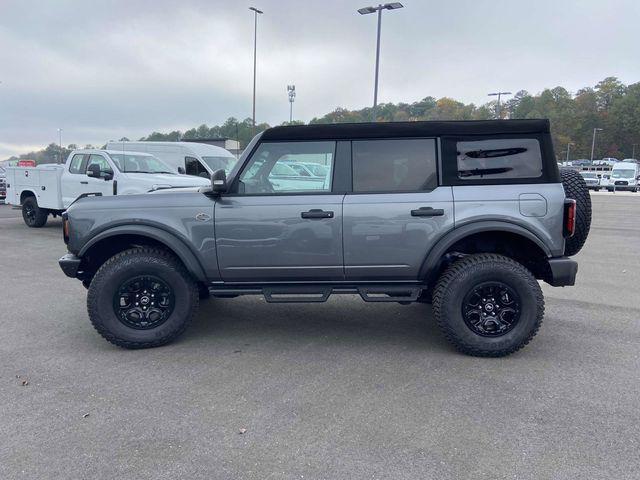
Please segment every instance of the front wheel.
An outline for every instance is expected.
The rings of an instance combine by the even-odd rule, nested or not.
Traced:
[[[46,224],[48,217],[48,210],[39,207],[36,198],[32,196],[28,196],[22,204],[22,213],[23,219],[26,225],[31,228],[38,228],[42,227]]]
[[[433,309],[437,322],[447,339],[461,352],[473,356],[495,357],[506,356],[525,346],[536,334],[542,322],[544,311],[544,300],[540,286],[529,270],[519,263],[505,256],[494,254],[477,254],[467,256],[457,261],[447,268],[438,281],[433,293]]]
[[[105,339],[114,344],[126,348],[146,348],[160,346],[172,341],[185,331],[198,306],[198,287],[181,262],[169,252],[155,248],[134,248],[117,254],[105,262],[96,273],[89,286],[87,301],[89,317],[94,327]]]

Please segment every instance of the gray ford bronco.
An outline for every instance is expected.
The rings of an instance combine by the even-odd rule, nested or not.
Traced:
[[[149,194],[78,199],[63,215],[64,239],[70,252],[58,261],[65,274],[81,280],[88,289],[88,313],[93,326],[108,341],[126,348],[156,347],[172,341],[186,329],[202,298],[259,294],[268,302],[324,302],[333,294],[358,294],[365,302],[432,303],[434,315],[446,338],[462,353],[480,356],[505,356],[525,346],[539,330],[545,309],[539,279],[555,286],[574,285],[578,264],[569,257],[580,250],[590,230],[591,204],[585,181],[575,172],[558,172],[547,120],[502,120],[492,121],[421,122],[317,125],[276,127],[256,135],[228,176],[223,169],[213,173],[210,187],[166,190]]]

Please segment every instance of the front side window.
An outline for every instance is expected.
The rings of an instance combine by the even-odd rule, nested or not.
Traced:
[[[82,167],[83,162],[85,158],[85,155],[81,154],[78,154],[74,155],[69,166],[69,172],[72,174],[84,174],[85,172]]]
[[[492,139],[468,141],[458,141],[456,145],[457,155],[457,179],[474,181],[483,180],[529,178],[540,178],[543,172],[541,151],[539,141],[533,138],[517,138],[513,139]]]
[[[92,165],[97,165],[101,173],[108,174],[113,174],[112,169],[107,160],[101,155],[91,154],[87,163],[86,172],[90,171]]]
[[[433,190],[437,185],[436,155],[435,140],[431,139],[392,139],[388,140],[352,141],[353,183],[354,192],[404,192]]]
[[[197,158],[193,157],[185,157],[185,174],[195,176],[200,176],[208,178],[209,174],[205,167],[203,166]]]
[[[335,153],[335,142],[328,141],[320,142],[263,142],[254,153],[240,176],[239,182],[238,193],[253,194],[263,194],[309,192],[331,192],[332,175]],[[307,162],[317,163],[326,168],[324,175],[318,176],[305,175],[292,165]]]

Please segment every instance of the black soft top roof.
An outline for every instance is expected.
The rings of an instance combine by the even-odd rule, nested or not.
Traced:
[[[470,121],[428,121],[406,122],[352,123],[322,124],[283,126],[274,127],[264,131],[261,140],[302,140],[400,137],[429,137],[447,135],[477,135],[550,133],[549,119],[529,119],[527,120],[492,120]]]

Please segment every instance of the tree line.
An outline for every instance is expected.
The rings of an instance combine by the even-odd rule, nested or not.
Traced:
[[[534,95],[524,90],[519,91],[499,107],[495,100],[478,106],[472,103],[467,104],[448,97],[437,99],[429,96],[412,103],[379,103],[376,113],[376,121],[467,120],[548,118],[551,122],[552,136],[558,160],[564,160],[568,144],[571,144],[571,159],[590,158],[593,129],[599,128],[594,158],[613,157],[620,159],[631,157],[634,143],[637,151],[640,155],[640,116],[640,82],[625,86],[617,77],[607,77],[592,87],[585,87],[573,94],[563,87],[550,88]],[[251,117],[241,121],[231,116],[223,124],[210,127],[205,124],[185,131],[155,132],[139,140],[154,141],[177,141],[181,139],[214,138],[224,137],[238,140],[242,148],[248,144],[253,135],[270,127],[268,123],[260,123],[253,129]],[[308,123],[319,124],[370,121],[372,112],[370,106],[356,111],[339,107],[321,117],[315,117]],[[43,150],[10,158],[33,158],[39,163],[51,163],[60,158],[64,160],[74,145],[62,149],[53,143]],[[299,120],[292,124],[303,124]]]

